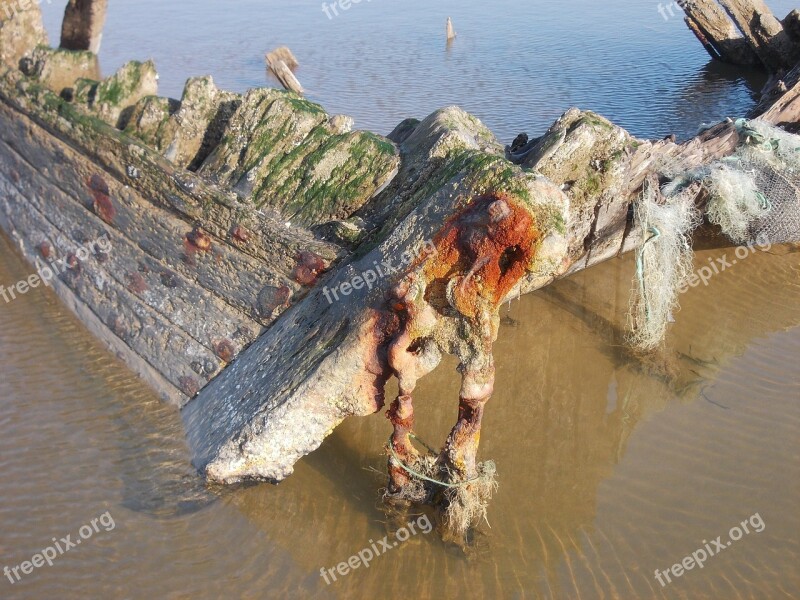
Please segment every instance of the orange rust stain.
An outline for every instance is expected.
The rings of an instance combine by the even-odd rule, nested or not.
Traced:
[[[220,359],[229,364],[236,356],[236,351],[231,341],[224,339],[213,345],[215,353]]]
[[[325,262],[321,256],[309,251],[302,251],[296,257],[297,263],[292,273],[293,280],[304,286],[310,286],[314,284],[320,275],[327,268]]]
[[[479,300],[487,301],[495,308],[526,272],[534,257],[541,234],[529,212],[510,197],[501,193],[488,193],[477,198],[468,206],[450,218],[434,240],[437,253],[424,259],[423,273],[428,285],[425,299],[438,309],[448,305],[446,294],[448,282],[455,277],[459,278],[456,284],[455,299],[458,309],[467,316],[475,316],[479,311]]]
[[[110,197],[110,192],[107,182],[100,176],[95,174],[88,179],[87,184],[91,193],[93,198],[93,202],[92,206],[95,213],[106,223],[112,224],[116,215],[116,210]]]
[[[397,316],[388,312],[374,309],[368,309],[368,317],[359,333],[359,347],[363,348],[362,357],[365,368],[357,374],[351,383],[352,389],[356,390],[359,397],[363,399],[365,408],[369,408],[373,412],[379,411],[385,404],[385,386],[392,374],[389,364],[388,355],[388,347],[390,342],[398,333],[400,329],[400,322]]]

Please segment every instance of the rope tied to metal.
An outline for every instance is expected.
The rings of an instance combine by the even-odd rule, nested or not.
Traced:
[[[461,482],[451,483],[432,478],[420,472],[405,464],[395,451],[392,442],[392,436],[390,436],[388,442],[389,449],[393,459],[408,473],[413,476],[437,485],[448,488],[456,488],[463,487],[467,485],[484,479],[487,475],[481,475]],[[409,434],[410,437],[418,441],[433,455],[437,454],[430,446],[413,434]],[[490,471],[495,464],[491,461],[487,461],[484,466],[488,466]]]

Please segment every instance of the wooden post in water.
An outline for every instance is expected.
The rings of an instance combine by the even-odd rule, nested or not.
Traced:
[[[453,26],[452,21],[450,17],[448,17],[447,22],[446,28],[447,36],[447,41],[450,42],[456,38],[456,33]]]
[[[99,53],[107,10],[108,0],[69,0],[65,11],[61,35],[61,48],[72,50],[89,50],[95,54]]]
[[[296,77],[293,72],[299,65],[296,58],[288,47],[280,47],[266,54],[266,60],[268,68],[278,79],[285,89],[301,94],[304,94],[304,89]]]

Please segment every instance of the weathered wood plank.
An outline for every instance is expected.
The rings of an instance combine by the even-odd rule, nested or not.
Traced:
[[[85,198],[87,204],[92,203],[92,195],[99,192],[91,189],[93,178],[105,189],[100,193],[105,195],[113,214],[110,224],[129,238],[134,239],[144,252],[187,279],[195,280],[219,299],[237,308],[253,320],[266,324],[272,320],[271,310],[260,306],[259,296],[267,285],[279,289],[286,287],[295,292],[301,287],[289,278],[295,265],[292,257],[282,257],[283,265],[259,261],[233,247],[224,240],[215,239],[210,252],[195,250],[185,237],[193,231],[193,225],[161,207],[154,205],[140,196],[133,190],[97,168],[72,149],[59,143],[42,131],[37,131],[32,135],[26,131],[23,120],[13,119],[7,108],[0,107],[0,112],[4,112],[10,123],[0,135],[6,142],[14,147],[35,169],[49,177],[51,181],[72,196]],[[59,156],[60,160],[53,162],[52,156]]]
[[[26,243],[28,255],[33,253],[33,247],[45,241],[52,245],[54,256],[72,266],[61,273],[58,278],[102,323],[138,356],[146,362],[174,387],[182,392],[183,398],[178,399],[179,406],[197,393],[220,368],[220,361],[213,353],[199,345],[156,313],[148,308],[132,294],[115,282],[102,266],[97,257],[93,256],[77,265],[74,259],[80,248],[88,241],[78,240],[54,227],[46,217],[40,213],[2,176],[2,205],[6,219]],[[210,375],[194,373],[189,365],[195,361],[216,366]],[[89,238],[88,243],[99,237]]]
[[[196,284],[195,281],[167,268],[164,264],[143,253],[136,243],[106,223],[86,206],[86,201],[69,196],[24,161],[12,148],[0,141],[0,172],[14,174],[16,188],[41,214],[46,215],[53,225],[61,231],[73,234],[80,231],[82,236],[94,239],[101,230],[108,235],[115,249],[104,265],[105,270],[120,286],[125,287],[174,326],[180,329],[211,351],[215,351],[220,342],[227,340],[233,347],[228,351],[235,356],[241,347],[253,341],[261,329],[260,325]]]
[[[784,30],[782,24],[772,13],[763,0],[718,0],[736,25],[766,68],[772,72],[793,67],[799,58],[798,49]]]
[[[761,64],[759,57],[739,31],[716,0],[695,0],[681,4],[686,15],[685,20],[689,27],[712,58],[732,64],[756,66]]]

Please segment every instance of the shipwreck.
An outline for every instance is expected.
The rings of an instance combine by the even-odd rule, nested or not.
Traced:
[[[494,485],[494,463],[478,461],[481,418],[494,386],[493,344],[498,334],[499,308],[504,302],[625,252],[638,252],[631,315],[630,354],[641,356],[658,350],[691,258],[692,233],[703,219],[721,230],[733,244],[767,236],[772,243],[800,242],[800,66],[800,15],[795,11],[781,22],[758,0],[686,2],[686,21],[714,59],[763,68],[774,76],[753,113],[710,125],[689,141],[637,139],[596,113],[570,108],[543,135],[503,147],[479,120],[456,107],[443,108],[422,120],[407,119],[386,137],[352,129],[352,118],[331,114],[296,92],[265,88],[239,95],[218,89],[210,77],[190,78],[179,101],[157,96],[157,71],[151,62],[130,62],[110,77],[100,78],[97,56],[105,3],[69,2],[60,49],[48,46],[37,4],[1,0],[0,5],[0,226],[37,270],[65,265],[52,280],[53,290],[84,324],[167,402],[181,409],[196,467],[209,479],[223,484],[251,480],[280,481],[344,419],[386,411],[393,432],[387,444],[389,498],[444,504],[451,526],[461,532],[483,515]],[[417,381],[436,368],[444,354],[457,356],[462,380],[455,426],[441,447],[422,452],[414,439],[414,393]],[[387,402],[384,388],[394,376],[399,394]]]

